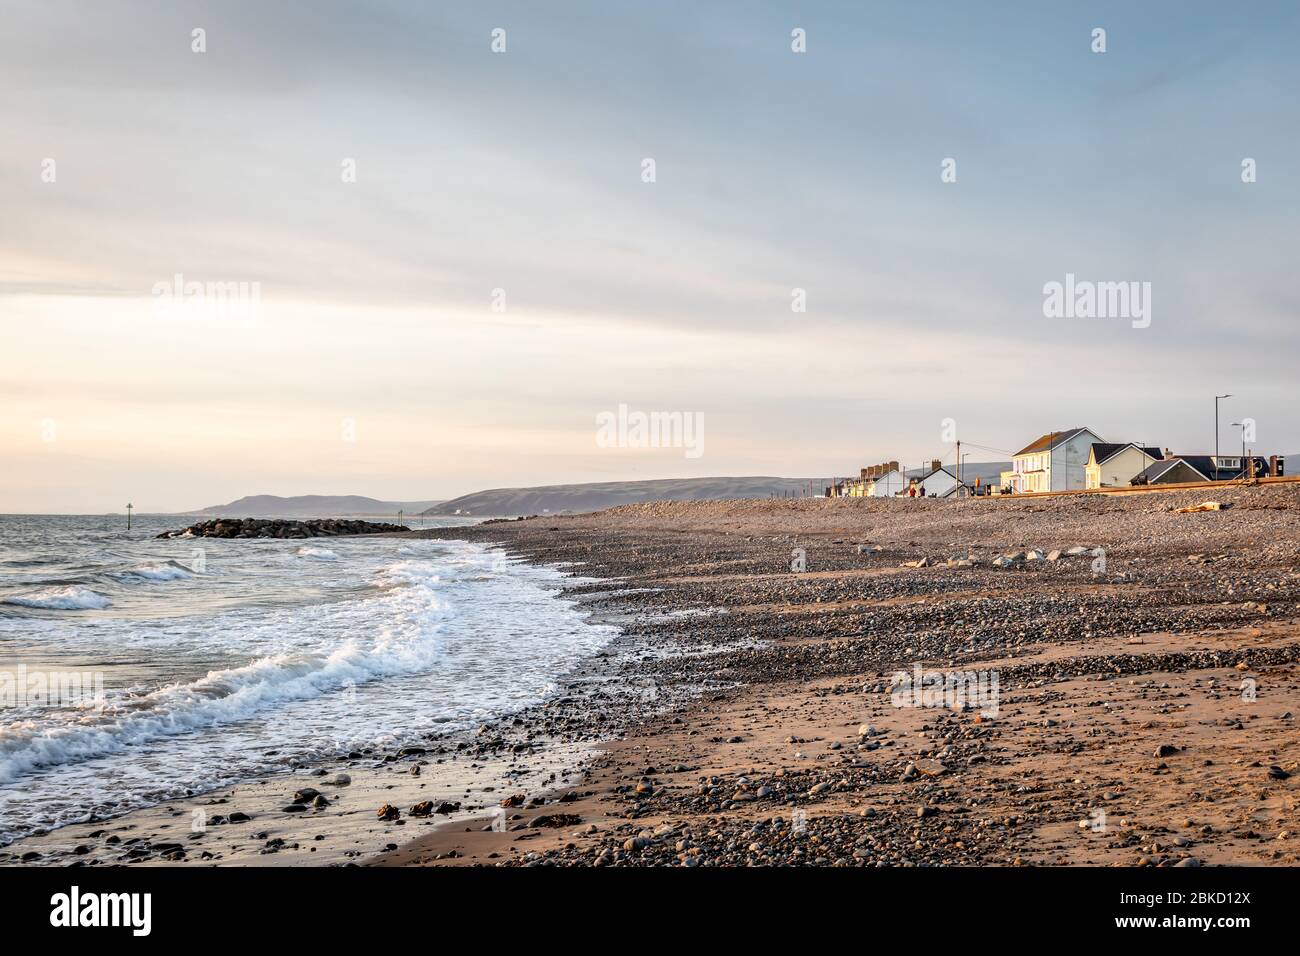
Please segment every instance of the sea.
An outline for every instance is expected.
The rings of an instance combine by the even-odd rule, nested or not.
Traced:
[[[543,701],[556,692],[558,679],[607,645],[616,629],[592,621],[564,589],[576,579],[560,569],[517,562],[498,549],[472,542],[369,536],[302,539],[156,538],[158,532],[184,527],[193,520],[174,516],[136,516],[128,532],[124,516],[0,516],[0,845],[72,822],[101,818],[235,783],[271,771],[432,733],[455,733]],[[482,519],[425,518],[424,527],[468,525]]]

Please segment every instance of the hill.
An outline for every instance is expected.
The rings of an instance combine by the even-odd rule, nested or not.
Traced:
[[[440,503],[436,501],[384,501],[360,495],[308,495],[285,497],[270,495],[254,495],[244,497],[223,505],[216,505],[188,513],[224,517],[327,517],[361,515],[394,515],[400,510],[411,516]]]
[[[659,500],[713,500],[747,498],[767,498],[774,495],[801,494],[810,486],[814,494],[821,495],[826,482],[821,479],[810,480],[760,476],[604,482],[485,490],[443,502],[422,512],[427,515],[464,514],[507,517],[545,513],[571,513],[595,511],[619,505]]]

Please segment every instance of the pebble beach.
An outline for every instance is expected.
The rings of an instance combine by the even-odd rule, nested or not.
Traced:
[[[607,866],[1295,865],[1300,677],[1300,493],[1294,485],[1214,489],[1220,510],[1180,512],[1205,500],[1204,491],[962,502],[788,499],[640,504],[579,516],[547,516],[409,534],[499,545],[516,560],[561,568],[574,582],[567,592],[594,622],[618,627],[619,636],[571,672],[547,701],[470,731],[404,740],[105,821],[78,823],[7,846],[3,861],[77,864]],[[188,825],[197,810],[217,820],[197,833]]]

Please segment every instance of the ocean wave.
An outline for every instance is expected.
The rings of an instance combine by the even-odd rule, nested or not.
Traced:
[[[195,572],[173,561],[159,563],[140,565],[114,576],[120,579],[129,579],[133,578],[159,582],[175,580],[192,577]]]
[[[112,601],[106,596],[84,587],[70,586],[46,588],[26,594],[0,599],[0,603],[39,609],[62,610],[75,610],[102,609],[111,606]]]
[[[33,770],[105,756],[151,741],[242,721],[279,704],[339,693],[373,681],[422,673],[434,666],[442,652],[441,623],[452,615],[449,607],[434,591],[438,577],[415,567],[389,569],[403,586],[374,601],[357,602],[352,614],[369,623],[365,638],[351,638],[329,649],[268,655],[238,667],[214,671],[195,681],[167,685],[146,694],[111,699],[91,712],[82,712],[57,725],[21,723],[0,726],[0,784],[6,784]]]

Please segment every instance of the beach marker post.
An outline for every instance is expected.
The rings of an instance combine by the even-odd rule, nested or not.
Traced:
[[[126,505],[127,517],[127,531],[131,530],[131,526],[132,510],[133,506],[130,502]]]

